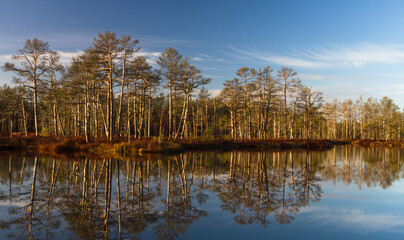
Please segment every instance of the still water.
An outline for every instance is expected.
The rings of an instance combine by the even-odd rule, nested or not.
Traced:
[[[214,152],[202,152],[182,154],[174,156],[145,156],[126,161],[110,159],[100,160],[85,159],[78,161],[44,157],[33,157],[3,154],[0,158],[0,239],[98,239],[102,238],[115,239],[347,239],[404,239],[404,183],[403,179],[404,151],[397,149],[377,149],[339,146],[327,151],[239,152],[218,153]]]

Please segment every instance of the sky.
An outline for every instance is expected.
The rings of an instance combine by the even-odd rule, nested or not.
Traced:
[[[118,36],[129,35],[140,41],[141,51],[152,64],[164,49],[173,46],[206,76],[213,80],[207,87],[214,95],[223,87],[223,82],[234,77],[237,70],[241,67],[263,68],[269,66],[274,69],[273,77],[282,66],[292,68],[304,84],[322,92],[326,101],[330,101],[336,98],[341,101],[348,98],[355,99],[372,97],[380,99],[384,96],[391,97],[400,108],[404,107],[404,32],[403,28],[404,16],[404,1],[350,0],[311,0],[247,1],[231,0],[227,1],[211,0],[198,1],[180,0],[176,1],[158,0],[133,1],[79,0],[60,1],[50,0],[2,0],[0,11],[0,66],[9,60],[11,55],[16,54],[28,38],[37,38],[48,42],[51,49],[60,52],[63,63],[68,64],[71,58],[90,47],[97,34],[106,30],[116,32]],[[0,72],[0,84],[12,84],[12,74]]]

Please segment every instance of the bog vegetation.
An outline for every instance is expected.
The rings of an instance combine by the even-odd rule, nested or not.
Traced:
[[[138,40],[134,40],[129,36],[118,37],[114,32],[106,31],[97,35],[90,47],[79,56],[73,59],[70,65],[64,66],[60,63],[58,53],[51,50],[47,42],[36,39],[28,39],[22,49],[18,50],[12,61],[3,65],[1,70],[14,72],[14,86],[3,85],[0,89],[0,104],[1,132],[12,136],[13,132],[30,133],[43,136],[82,136],[86,139],[104,136],[111,140],[117,137],[138,138],[146,137],[182,139],[187,138],[200,138],[211,139],[219,137],[231,139],[250,139],[295,138],[318,139],[328,138],[401,140],[402,132],[402,113],[390,98],[386,97],[379,100],[374,98],[326,102],[322,99],[322,93],[302,84],[296,72],[286,67],[275,70],[268,66],[257,69],[246,67],[238,69],[233,79],[226,80],[220,94],[212,96],[204,86],[210,82],[190,60],[171,47],[164,50],[156,62],[156,67],[152,67],[147,58],[136,53],[140,49]]]

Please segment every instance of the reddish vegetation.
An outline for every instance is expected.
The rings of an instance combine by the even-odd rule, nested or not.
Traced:
[[[326,149],[338,144],[347,144],[347,141],[337,140],[316,140],[294,139],[272,139],[264,140],[260,139],[244,140],[231,140],[222,138],[212,139],[187,139],[179,140],[163,139],[160,141],[156,138],[131,139],[130,143],[127,142],[127,138],[121,138],[115,137],[114,141],[109,141],[104,137],[91,139],[87,144],[84,137],[57,137],[53,136],[43,137],[37,137],[32,135],[26,136],[19,134],[15,134],[12,138],[5,136],[0,136],[0,150],[22,150],[50,154],[62,154],[86,156],[111,157],[117,157],[138,155],[144,153],[174,153],[197,150],[266,150],[289,149]]]
[[[174,145],[169,146],[165,143],[158,144],[158,142],[151,139],[131,139],[131,143],[127,143],[127,138],[118,139],[117,136],[114,141],[110,141],[105,137],[93,138],[87,144],[84,137],[59,137],[51,136],[45,137],[30,135],[28,136],[16,134],[11,138],[5,135],[0,136],[0,150],[19,150],[57,155],[58,154],[76,155],[84,156],[82,155],[112,157],[130,155],[137,155],[143,152],[161,152],[172,147],[179,147]]]
[[[385,147],[392,148],[396,147],[403,148],[404,148],[404,141],[394,141],[374,140],[366,139],[362,139],[360,140],[356,140],[352,141],[352,145],[360,146],[365,147],[382,147],[387,148]]]
[[[210,150],[219,149],[230,150],[234,149],[247,150],[259,150],[282,149],[326,149],[338,144],[345,144],[349,143],[348,141],[338,140],[324,140],[326,139],[318,140],[294,139],[265,139],[237,140],[227,140],[219,138],[220,139],[207,140],[201,139],[183,140],[178,142],[181,146],[182,149],[191,150]]]

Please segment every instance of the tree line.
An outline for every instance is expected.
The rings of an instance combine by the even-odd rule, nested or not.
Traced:
[[[154,68],[147,58],[137,53],[140,49],[138,40],[133,40],[131,36],[117,36],[114,32],[106,31],[97,35],[90,47],[77,57],[74,57],[68,66],[62,66],[58,52],[51,50],[47,42],[36,39],[28,39],[22,49],[12,56],[13,61],[4,64],[1,70],[13,72],[14,86],[5,85],[0,87],[1,125],[1,133],[9,133],[12,137],[13,132],[33,133],[37,135],[76,136],[85,136],[87,141],[92,137],[106,136],[110,140],[117,136],[130,138],[153,137],[166,137],[175,139],[203,137],[207,138],[222,137],[233,139],[304,138],[337,138],[354,139],[361,138],[402,140],[402,112],[391,98],[385,97],[379,100],[374,98],[325,102],[321,93],[303,84],[294,70],[284,66],[276,71],[268,66],[259,69],[244,67],[238,69],[233,79],[224,81],[223,88],[217,96],[212,96],[204,86],[212,80],[203,75],[191,62],[188,57],[182,56],[176,49],[169,47],[161,53]]]

